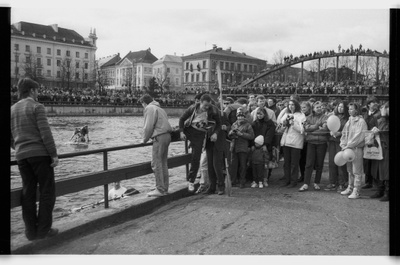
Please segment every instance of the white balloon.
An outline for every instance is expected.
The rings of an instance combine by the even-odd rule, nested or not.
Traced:
[[[334,161],[337,166],[342,166],[346,164],[348,162],[344,159],[343,155],[343,151],[338,152],[335,156]]]
[[[343,155],[342,155],[345,160],[351,162],[355,159],[355,154],[353,150],[351,149],[346,149],[343,151]]]
[[[327,126],[329,130],[333,132],[337,132],[339,130],[340,126],[340,119],[335,115],[331,115],[327,120]]]

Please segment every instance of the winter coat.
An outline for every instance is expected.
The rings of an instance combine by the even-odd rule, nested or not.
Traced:
[[[327,143],[329,135],[329,131],[327,127],[327,115],[323,114],[318,115],[314,113],[313,113],[309,115],[308,115],[304,124],[304,129],[306,133],[305,139],[308,143],[315,144],[320,144]],[[322,127],[321,129],[319,128]]]
[[[195,103],[188,108],[179,119],[179,129],[181,133],[183,131],[185,127],[190,127],[195,116],[196,111],[200,108],[200,103]],[[212,121],[215,125],[210,129],[209,134],[210,136],[214,133],[218,134],[221,129],[221,122],[220,113],[219,109],[215,106],[211,104],[208,110],[207,111],[207,119],[208,121]]]
[[[257,119],[252,123],[252,127],[254,132],[254,137],[261,135],[264,137],[264,144],[271,153],[272,149],[272,143],[275,133],[275,123],[271,120],[261,120]],[[255,145],[253,140],[250,145],[253,146]]]
[[[269,119],[276,123],[276,116],[274,111],[266,107],[263,108],[266,110],[266,111],[268,115]],[[257,118],[257,111],[259,108],[258,106],[256,109],[251,112],[251,116],[253,121],[255,121]]]
[[[379,179],[382,180],[389,180],[389,122],[388,118],[384,117],[380,117],[377,122],[377,127],[380,131],[378,134],[380,138],[383,156],[383,160],[372,160],[371,169],[371,173],[374,177],[379,175]]]
[[[263,150],[262,146],[258,147],[255,147],[251,154],[251,163],[254,164],[265,164],[269,161],[267,160],[268,156],[267,153],[264,151]]]
[[[365,132],[367,129],[367,125],[364,119],[360,116],[356,116],[354,117],[350,117],[348,121],[346,123],[342,131],[342,134],[340,142],[340,147],[343,149],[349,148],[352,149],[357,147],[361,148],[364,147],[365,143]]]
[[[254,138],[254,132],[250,123],[245,119],[243,120],[239,120],[234,123],[231,128],[228,135],[231,139],[233,139],[231,143],[231,148],[232,152],[238,153],[241,152],[248,152],[249,145],[249,141],[253,140]],[[236,130],[242,132],[243,134],[242,136],[238,136],[235,132]]]
[[[299,112],[295,112],[294,114],[290,114],[286,113],[284,114],[279,122],[283,124],[285,124],[286,118],[289,116],[287,115],[291,115],[295,118],[293,119],[294,123],[293,125],[287,126],[282,136],[281,142],[281,146],[285,146],[299,149],[303,149],[304,139],[304,130],[303,123],[305,122],[306,118],[306,117],[303,113]]]
[[[166,113],[160,106],[158,102],[152,100],[145,108],[143,112],[144,116],[144,131],[143,142],[147,142],[151,138],[153,138],[159,135],[172,132],[172,128],[168,121],[168,117]]]

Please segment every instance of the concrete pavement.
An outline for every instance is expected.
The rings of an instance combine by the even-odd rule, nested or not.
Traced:
[[[62,232],[54,238],[33,242],[16,244],[12,253],[57,254],[135,254],[220,255],[389,255],[389,204],[368,197],[375,192],[371,190],[363,191],[360,199],[352,200],[333,191],[315,191],[312,187],[306,192],[298,192],[299,184],[297,188],[279,188],[282,169],[274,170],[269,186],[263,189],[255,188],[233,188],[232,196],[222,195],[199,195],[187,196],[186,185],[175,187],[167,197],[153,198],[139,197],[133,201],[121,201],[122,205],[111,205],[111,209],[95,208],[81,213],[66,223],[55,225]],[[325,170],[321,184],[322,188],[328,184],[328,175]]]

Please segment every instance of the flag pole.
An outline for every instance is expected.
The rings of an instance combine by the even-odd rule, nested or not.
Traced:
[[[222,86],[222,81],[220,65],[219,61],[217,61],[216,64],[217,76],[218,84],[220,95],[220,103],[221,115],[221,119],[224,119],[223,97]],[[225,154],[225,168],[226,172],[225,183],[227,194],[229,196],[231,196],[232,186],[230,177],[229,172],[229,166],[227,157]]]

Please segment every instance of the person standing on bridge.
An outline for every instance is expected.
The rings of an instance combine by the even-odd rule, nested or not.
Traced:
[[[22,180],[22,196],[21,200],[22,210],[22,214],[25,225],[25,234],[28,240],[42,239],[46,237],[51,237],[58,234],[58,229],[52,227],[52,212],[56,201],[54,168],[59,162],[55,142],[48,122],[44,105],[37,102],[37,98],[39,91],[39,84],[28,77],[19,80],[18,85],[18,91],[20,100],[11,107],[11,148],[15,149],[15,154]],[[39,210],[37,213],[36,194],[38,183],[40,192],[39,203]]]
[[[156,189],[146,194],[149,196],[157,197],[166,195],[168,193],[169,183],[168,164],[167,166],[168,154],[168,150],[171,140],[171,136],[172,128],[168,120],[168,117],[166,113],[160,106],[158,102],[153,100],[153,99],[149,94],[145,94],[139,99],[144,109],[143,113],[144,115],[144,128],[143,143],[147,143],[151,138],[153,142],[151,166],[155,176],[156,184]]]

